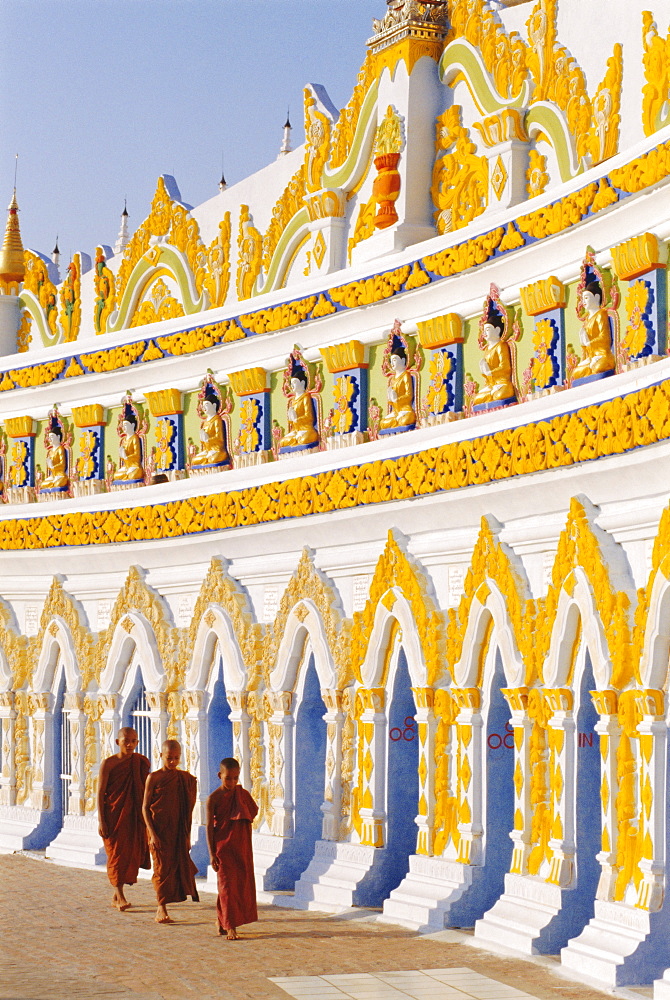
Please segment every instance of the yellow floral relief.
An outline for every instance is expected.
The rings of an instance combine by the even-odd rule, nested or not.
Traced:
[[[537,321],[533,335],[534,356],[532,360],[532,376],[534,380],[536,389],[544,389],[549,385],[555,374],[555,362],[550,353],[552,344],[555,337],[555,331],[548,319],[544,318]]]
[[[348,258],[351,262],[352,251],[357,244],[367,239],[375,233],[376,198],[373,197],[371,200],[360,205],[355,223],[353,236],[348,239]]]
[[[640,778],[638,725],[641,719],[635,690],[628,690],[619,697],[618,721],[621,727],[621,734],[617,751],[617,781],[616,810],[618,830],[616,853],[616,867],[618,872],[614,892],[614,900],[622,901],[630,884],[637,888],[642,876],[639,868],[643,847],[643,826],[639,810],[639,788]]]
[[[650,11],[642,11],[643,61],[645,80],[642,92],[642,122],[645,135],[650,135],[670,123],[670,27],[666,39],[659,34],[657,25]]]
[[[440,234],[458,229],[467,225],[486,209],[488,200],[488,162],[486,157],[476,155],[476,146],[470,139],[469,131],[461,125],[461,106],[453,105],[437,118],[435,147],[436,155],[432,176],[431,195],[435,209],[436,226]]]
[[[162,279],[157,279],[145,294],[150,296],[139,304],[134,313],[129,324],[131,328],[145,325],[171,318],[183,316],[184,312],[182,304],[172,296],[166,284]]]
[[[46,324],[53,338],[57,337],[57,289],[49,277],[47,264],[36,254],[27,249],[24,253],[25,272],[23,286],[24,290],[32,293],[36,298],[43,313]]]
[[[447,39],[447,43],[462,36],[481,52],[482,59],[495,84],[498,93],[505,99],[510,99],[519,94],[526,78],[527,68],[528,48],[517,32],[512,32],[508,35],[498,15],[490,7],[486,0],[453,0],[450,10],[450,29]]]
[[[230,279],[230,259],[231,231],[230,212],[226,212],[224,218],[219,225],[219,234],[212,242],[207,251],[207,272],[205,278],[204,285],[209,297],[210,308],[222,306],[226,300],[228,292]]]
[[[615,45],[613,54],[608,61],[606,74],[592,101],[588,94],[584,72],[569,51],[557,40],[557,0],[538,0],[527,23],[529,44],[527,51],[527,64],[533,82],[532,103],[544,101],[555,104],[564,114],[580,160],[590,157],[592,163],[597,163],[616,152],[618,145],[619,110],[622,74],[622,50],[619,44]]]
[[[242,204],[240,208],[238,239],[237,297],[242,300],[250,297],[261,267],[263,250],[263,239],[260,233],[252,224],[249,206]]]
[[[647,343],[648,331],[644,318],[649,302],[650,286],[643,280],[638,280],[630,284],[625,302],[628,319],[624,337],[623,345],[629,357],[635,357],[641,354]]]
[[[452,361],[448,352],[436,350],[432,354],[429,369],[430,382],[427,389],[426,402],[429,412],[436,414],[444,413],[448,405],[449,399],[446,380],[452,368]]]
[[[17,333],[17,353],[27,352],[32,341],[31,329],[32,319],[26,309],[21,310],[21,317],[19,327]]]
[[[343,165],[352,147],[364,99],[375,79],[376,66],[374,57],[368,52],[360,71],[350,100],[346,107],[342,109],[333,133],[332,150],[329,166],[333,169]]]
[[[304,163],[293,176],[273,208],[271,220],[267,230],[262,240],[262,263],[267,271],[270,267],[274,254],[280,239],[290,221],[294,216],[305,204],[306,183],[305,178],[305,168]]]
[[[451,756],[453,727],[459,709],[448,690],[441,688],[435,691],[434,711],[437,724],[434,745],[435,772],[434,787],[435,812],[433,829],[434,839],[433,854],[440,856],[452,841],[458,850],[458,817],[457,813],[458,801],[453,788],[453,776],[449,773],[453,763]]]
[[[10,453],[9,482],[12,487],[21,487],[28,484],[28,476],[27,465],[28,451],[26,443],[20,440],[15,440],[10,449]]]
[[[356,388],[353,378],[348,375],[343,375],[335,380],[333,387],[335,406],[332,415],[332,425],[334,433],[348,433],[353,426],[354,418],[350,403]]]
[[[544,192],[549,181],[549,176],[547,172],[547,158],[535,149],[531,149],[529,155],[529,166],[526,175],[528,198],[532,198]]]
[[[157,471],[162,472],[170,470],[176,462],[176,456],[172,446],[176,433],[174,425],[172,421],[166,418],[163,418],[158,421],[156,428],[156,438],[157,446],[156,467]]]
[[[79,441],[79,447],[80,455],[76,461],[76,470],[79,478],[85,480],[91,478],[95,470],[95,459],[94,457],[97,446],[97,434],[90,430],[84,430],[80,436]]]
[[[247,397],[243,402],[240,409],[240,413],[241,425],[239,433],[239,442],[242,453],[252,453],[258,450],[260,443],[260,438],[257,426],[260,414],[260,409],[258,401],[252,397]]]
[[[532,813],[530,835],[531,849],[528,858],[528,875],[539,875],[542,864],[550,861],[552,854],[549,844],[551,837],[552,818],[549,773],[548,721],[551,714],[549,706],[540,689],[532,688],[528,695],[528,715],[532,722],[529,751],[530,773],[530,807]]]

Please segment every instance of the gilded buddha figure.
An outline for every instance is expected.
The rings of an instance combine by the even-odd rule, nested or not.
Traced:
[[[414,408],[414,384],[412,375],[407,369],[408,365],[406,349],[395,335],[388,363],[390,370],[387,393],[388,409],[386,415],[380,420],[380,430],[385,431],[414,427],[416,423],[416,412]]]
[[[279,445],[280,450],[291,448],[305,448],[315,446],[319,441],[314,402],[311,394],[308,390],[308,376],[306,370],[292,357],[291,366],[289,403],[287,410],[288,426],[287,432],[281,439]]]
[[[582,357],[573,372],[572,378],[573,382],[586,378],[601,377],[612,373],[615,368],[615,360],[612,350],[612,337],[609,316],[606,308],[602,306],[603,298],[602,288],[599,282],[594,280],[587,283],[581,294],[581,303],[584,314],[584,320],[580,335],[580,341],[582,348]]]
[[[114,482],[137,482],[143,480],[144,474],[142,455],[142,444],[137,430],[138,418],[130,405],[125,403],[121,429],[119,448],[120,465],[114,477]]]
[[[230,458],[227,448],[225,423],[221,415],[221,399],[214,386],[211,382],[206,382],[204,392],[199,404],[198,411],[201,416],[200,449],[191,462],[193,467],[230,466]]]
[[[40,492],[65,491],[69,488],[67,451],[63,443],[63,429],[56,417],[52,413],[46,436],[47,442],[47,455],[46,460],[47,474],[40,486]]]
[[[512,358],[509,344],[503,339],[504,331],[503,317],[490,305],[482,330],[483,345],[480,340],[484,355],[480,362],[480,370],[483,377],[483,385],[474,398],[474,407],[484,406],[496,403],[504,404],[516,400],[516,391],[514,386]]]

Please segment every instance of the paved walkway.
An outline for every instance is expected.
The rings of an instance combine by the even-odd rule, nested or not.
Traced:
[[[444,997],[512,1000],[521,993],[539,1000],[602,1000],[606,994],[559,977],[545,965],[488,954],[465,943],[465,935],[447,931],[427,939],[391,925],[375,923],[359,912],[341,917],[263,906],[258,923],[242,929],[244,940],[227,942],[215,932],[215,897],[203,891],[199,905],[189,902],[169,907],[177,922],[163,927],[154,923],[155,899],[151,883],[144,880],[127,892],[134,906],[123,915],[109,906],[111,888],[101,872],[72,869],[22,855],[0,855],[0,1000],[272,1000],[288,1000],[289,996],[320,1000],[342,997],[421,997],[432,1000]],[[651,996],[647,989],[638,996]]]

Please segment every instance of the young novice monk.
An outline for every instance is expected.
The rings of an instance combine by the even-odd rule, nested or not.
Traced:
[[[107,873],[114,890],[112,905],[123,912],[131,905],[124,896],[123,885],[136,883],[139,868],[150,868],[146,828],[142,815],[142,805],[145,783],[150,770],[150,762],[144,755],[135,752],[139,738],[133,728],[128,727],[120,729],[116,741],[119,751],[102,762],[99,774],[97,802],[99,821],[99,834],[103,839],[107,855]]]
[[[191,818],[196,799],[197,779],[189,773],[178,769],[181,753],[180,744],[175,740],[167,740],[162,745],[162,768],[150,774],[146,782],[143,806],[143,815],[147,827],[149,844],[153,861],[153,879],[158,904],[155,920],[159,923],[169,923],[173,922],[166,909],[168,903],[184,901],[189,894],[194,902],[199,900],[194,877],[197,869],[190,857],[190,840]]]
[[[226,934],[228,940],[238,940],[237,926],[258,920],[252,850],[251,824],[258,811],[258,807],[249,793],[238,784],[240,771],[239,763],[233,758],[226,758],[221,761],[219,773],[222,785],[207,798],[207,840],[212,868],[217,872],[218,890],[217,913],[217,926],[219,935]]]

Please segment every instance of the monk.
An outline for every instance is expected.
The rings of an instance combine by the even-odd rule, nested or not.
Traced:
[[[221,784],[207,799],[207,840],[212,868],[217,872],[218,891],[217,910],[217,926],[219,936],[225,933],[228,940],[238,940],[237,926],[258,920],[252,850],[251,824],[258,811],[258,807],[249,793],[238,784],[240,772],[239,763],[233,758],[226,758],[221,761],[219,773]]]
[[[124,894],[124,884],[133,885],[137,880],[139,867],[150,869],[150,864],[146,830],[142,815],[142,805],[145,783],[150,770],[150,762],[144,755],[135,752],[138,744],[138,736],[134,728],[126,727],[119,731],[116,741],[119,751],[102,762],[99,774],[97,802],[99,821],[99,833],[103,840],[107,855],[107,873],[114,890],[112,905],[121,911],[125,911],[131,906]]]
[[[178,769],[181,756],[181,745],[175,740],[167,740],[162,744],[161,753],[162,768],[149,774],[146,784],[142,811],[147,828],[149,844],[153,861],[153,879],[158,904],[155,919],[158,923],[173,923],[166,909],[168,903],[184,901],[189,894],[195,903],[199,900],[194,877],[197,869],[190,857],[190,838],[191,820],[197,793],[197,779],[189,773]]]

